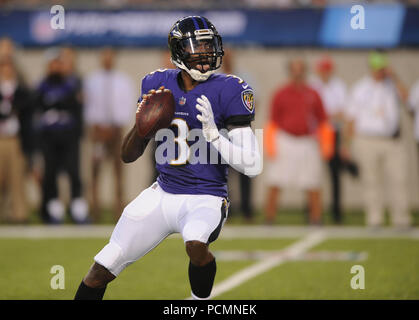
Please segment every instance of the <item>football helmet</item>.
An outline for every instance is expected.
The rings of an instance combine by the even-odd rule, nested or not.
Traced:
[[[186,71],[195,81],[206,81],[221,65],[224,53],[222,45],[222,40],[215,27],[209,20],[202,16],[188,16],[177,21],[170,30],[168,37],[168,44],[171,54],[171,61],[177,67]]]

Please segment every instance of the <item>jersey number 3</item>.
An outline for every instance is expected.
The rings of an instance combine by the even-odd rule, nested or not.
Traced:
[[[190,156],[190,148],[187,142],[189,132],[189,128],[185,120],[180,118],[176,118],[172,120],[171,125],[177,127],[178,131],[177,137],[174,138],[174,141],[178,147],[178,154],[177,158],[169,161],[170,165],[182,165],[186,164]]]

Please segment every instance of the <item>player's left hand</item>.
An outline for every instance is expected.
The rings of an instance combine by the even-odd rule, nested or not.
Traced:
[[[211,104],[207,97],[205,95],[201,95],[201,97],[196,99],[197,102],[196,109],[202,113],[197,115],[197,119],[202,122],[202,126],[203,134],[207,142],[213,142],[219,138],[219,132],[215,123],[212,109]]]

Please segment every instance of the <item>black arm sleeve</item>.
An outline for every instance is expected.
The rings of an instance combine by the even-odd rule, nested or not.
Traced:
[[[250,124],[254,119],[254,112],[253,114],[243,115],[235,115],[230,117],[225,121],[225,125],[228,126],[232,126],[230,125],[237,126],[245,126],[250,125]]]

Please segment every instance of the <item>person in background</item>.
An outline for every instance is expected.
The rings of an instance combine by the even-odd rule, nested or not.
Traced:
[[[27,162],[26,168],[28,173],[36,175],[36,172],[33,171],[33,159],[34,145],[35,141],[33,136],[32,113],[33,109],[30,105],[33,100],[33,90],[30,89],[19,69],[19,66],[16,60],[16,51],[14,42],[9,37],[0,38],[0,59],[4,64],[7,76],[11,82],[17,83],[16,92],[20,106],[17,113],[20,124],[19,129],[19,134],[21,146]],[[25,97],[22,99],[19,97]]]
[[[412,87],[409,94],[408,101],[408,106],[411,113],[413,114],[414,118],[414,135],[417,145],[417,149],[418,159],[419,157],[419,80],[417,80]]]
[[[100,220],[100,212],[98,196],[98,180],[101,166],[105,160],[109,158],[112,162],[114,170],[115,191],[114,208],[114,218],[116,222],[123,208],[122,169],[122,165],[120,157],[123,129],[131,120],[134,113],[136,104],[134,87],[130,79],[123,73],[115,69],[115,59],[116,55],[114,50],[110,48],[106,48],[102,50],[100,59],[101,65],[101,69],[93,73],[86,79],[84,87],[85,101],[85,111],[84,116],[89,133],[89,138],[93,145],[92,170],[93,174],[92,179],[92,202],[91,206],[93,218],[96,222]]]
[[[278,89],[273,96],[269,121],[265,129],[265,149],[268,157],[267,172],[267,181],[269,185],[266,203],[266,223],[270,224],[274,222],[280,190],[293,186],[306,191],[309,209],[309,223],[316,225],[321,224],[322,220],[321,180],[322,172],[322,155],[329,160],[333,152],[333,131],[330,125],[320,97],[317,92],[306,83],[306,64],[303,60],[296,58],[288,62],[289,83]]]
[[[347,169],[352,175],[357,175],[357,165],[349,159],[345,158],[346,155],[342,155],[341,148],[341,133],[344,122],[344,109],[347,104],[347,89],[345,83],[339,77],[335,75],[335,65],[333,59],[328,56],[324,56],[317,61],[315,70],[317,74],[310,79],[310,85],[319,93],[333,129],[335,142],[333,155],[328,162],[331,182],[332,203],[331,208],[332,216],[334,223],[341,224],[343,219],[341,204],[341,174],[343,169]]]
[[[236,177],[237,175],[239,180],[240,200],[240,210],[243,215],[245,223],[253,223],[253,210],[252,206],[251,185],[251,178],[246,175],[235,170],[232,167],[229,174],[232,175],[232,172]],[[234,74],[233,57],[234,54],[232,49],[225,49],[225,54],[223,58],[223,72],[227,74]],[[231,209],[232,212],[236,211],[233,206]]]
[[[60,49],[60,58],[62,65],[62,70],[63,74],[69,82],[70,81],[74,81],[75,83],[74,85],[79,87],[79,90],[81,90],[82,84],[81,78],[78,74],[77,70],[76,69],[76,53],[74,49],[70,47],[64,47]]]
[[[1,37],[0,40],[0,58],[1,60],[5,60],[10,59],[13,64],[17,78],[19,83],[24,84],[26,83],[25,78],[21,71],[19,67],[19,64],[16,58],[17,56],[16,46],[14,42],[11,38],[7,37]]]
[[[51,49],[46,53],[47,61],[47,74],[38,87],[37,92],[36,114],[39,146],[44,160],[44,172],[42,182],[42,195],[41,215],[44,222],[49,223],[63,223],[65,216],[65,207],[58,195],[57,177],[61,170],[66,172],[70,178],[71,188],[71,198],[70,211],[72,219],[77,223],[88,223],[88,204],[82,196],[82,186],[80,176],[80,142],[82,130],[82,105],[80,87],[65,75],[61,58],[60,51],[55,49]]]
[[[2,191],[7,192],[10,197],[11,203],[11,208],[7,208],[2,207],[0,210],[1,216],[7,223],[27,223],[28,217],[24,180],[26,163],[24,154],[30,154],[32,149],[31,140],[31,117],[30,106],[32,95],[30,91],[23,82],[19,79],[15,65],[10,57],[2,56],[0,59],[0,182]]]
[[[383,52],[372,52],[369,56],[369,63],[370,73],[358,81],[353,88],[349,105],[345,112],[348,120],[345,131],[345,149],[350,150],[352,138],[356,135],[353,147],[354,154],[359,160],[360,165],[367,225],[371,227],[379,227],[384,224],[385,198],[389,201],[391,219],[394,226],[405,228],[410,226],[411,222],[408,206],[407,160],[405,147],[401,137],[401,128],[400,105],[406,102],[408,94],[404,85],[394,72],[390,69],[387,57]],[[385,188],[389,191],[389,195],[384,195]]]
[[[6,37],[1,37],[0,40],[0,59],[4,59],[9,58],[13,59],[15,54],[15,46],[13,42],[10,38]]]

